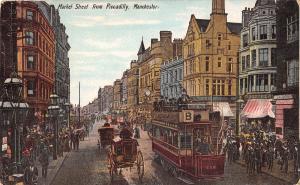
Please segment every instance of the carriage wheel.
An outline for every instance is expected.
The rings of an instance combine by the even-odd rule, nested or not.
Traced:
[[[107,165],[109,172],[110,178],[111,176],[111,181],[113,181],[113,177],[115,169],[114,170],[115,166],[113,160],[113,156],[111,152],[109,152],[107,159]]]
[[[139,180],[142,180],[144,173],[144,163],[143,156],[140,150],[137,154],[137,162],[136,160],[138,174],[139,176]]]

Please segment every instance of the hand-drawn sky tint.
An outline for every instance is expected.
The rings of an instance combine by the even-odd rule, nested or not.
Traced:
[[[48,1],[48,4],[54,4],[57,8],[59,4],[73,4],[73,9],[60,9],[61,21],[65,24],[71,47],[69,54],[71,74],[71,103],[78,104],[78,82],[81,81],[81,104],[84,105],[96,98],[98,89],[106,85],[111,85],[115,79],[121,78],[123,71],[129,68],[130,61],[137,58],[137,53],[141,39],[144,38],[145,47],[149,46],[151,38],[159,38],[159,30],[170,30],[173,34],[173,38],[184,38],[188,25],[191,14],[195,14],[196,18],[208,19],[211,12],[211,0],[153,0],[119,1],[115,0],[105,1],[90,1],[76,0],[70,1],[56,0]],[[241,22],[241,12],[246,7],[253,7],[256,0],[226,0],[225,4],[229,22]],[[105,9],[106,3],[119,4],[126,3],[131,9],[126,11],[122,10],[93,10],[90,8],[87,10],[75,10],[74,7],[76,3],[84,5],[88,3],[90,7],[94,4],[103,4]],[[160,8],[153,10],[137,10],[132,8],[135,3],[142,4],[156,4]]]

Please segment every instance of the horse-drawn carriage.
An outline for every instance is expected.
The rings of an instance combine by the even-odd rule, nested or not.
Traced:
[[[112,141],[114,138],[114,128],[110,126],[110,124],[109,123],[105,123],[102,127],[98,129],[99,137],[98,143],[99,149],[102,148],[107,147],[105,146],[111,145]]]
[[[111,148],[109,152],[108,153],[107,162],[107,166],[112,180],[117,173],[119,168],[120,172],[124,168],[130,168],[136,166],[137,168],[138,175],[140,181],[143,177],[144,173],[144,164],[142,152],[138,149],[138,144],[137,140],[132,138],[132,134],[128,129],[124,128],[120,133],[120,137],[116,137],[116,138],[112,140]]]

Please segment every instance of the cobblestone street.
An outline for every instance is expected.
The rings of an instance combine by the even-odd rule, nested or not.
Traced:
[[[265,174],[248,176],[246,173],[245,168],[237,164],[226,165],[225,175],[223,179],[209,180],[202,180],[196,183],[188,179],[177,179],[172,177],[162,169],[158,163],[153,161],[153,157],[154,155],[151,149],[151,141],[145,132],[142,132],[142,138],[138,140],[144,156],[145,166],[145,175],[142,182],[139,182],[137,172],[135,168],[123,170],[122,174],[114,179],[114,180],[111,184],[110,179],[106,165],[106,152],[104,151],[99,152],[97,148],[97,143],[98,135],[97,130],[100,125],[100,123],[95,124],[92,132],[89,137],[85,139],[85,141],[81,142],[79,151],[72,151],[65,160],[52,183],[52,185],[105,185],[109,184],[118,185],[133,185],[137,184],[152,185],[174,185],[193,184],[216,185],[220,184],[229,185],[249,185],[253,184],[268,185],[286,185],[287,183],[271,176]]]

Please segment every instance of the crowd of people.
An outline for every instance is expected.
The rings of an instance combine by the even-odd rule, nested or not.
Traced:
[[[226,154],[229,163],[233,162],[237,160],[243,160],[246,165],[246,169],[247,173],[252,174],[256,173],[258,174],[262,172],[262,168],[264,167],[268,170],[272,171],[274,167],[279,167],[282,173],[288,173],[288,169],[292,168],[295,174],[298,175],[299,161],[299,149],[300,145],[296,138],[292,136],[284,139],[277,138],[274,132],[270,132],[265,130],[260,127],[255,127],[238,136],[232,134],[232,128],[228,128],[224,146],[224,150]],[[293,164],[293,166],[289,165]]]
[[[35,126],[32,129],[26,128],[26,134],[24,137],[22,146],[22,159],[20,164],[24,170],[28,165],[35,165],[38,161],[42,168],[42,177],[46,178],[51,155],[54,159],[55,152],[54,147],[57,146],[57,151],[56,153],[58,157],[63,157],[64,152],[69,152],[73,149],[74,150],[78,150],[79,148],[80,141],[85,139],[83,138],[88,135],[89,131],[93,128],[93,121],[85,122],[80,125],[75,125],[68,127],[64,127],[59,130],[56,138],[53,130],[49,129],[45,129],[43,130]],[[10,152],[8,152],[2,156],[0,162],[1,175],[0,177],[3,182],[7,176],[17,172],[10,171],[14,163]],[[20,173],[19,169],[17,173]],[[57,143],[55,142],[57,138]]]

